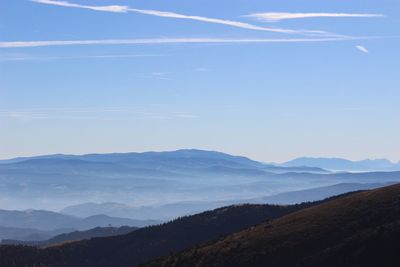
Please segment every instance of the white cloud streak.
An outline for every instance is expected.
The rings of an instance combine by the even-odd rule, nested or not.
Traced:
[[[32,0],[30,1],[43,4],[52,5],[66,7],[78,8],[94,10],[95,11],[100,11],[111,12],[124,13],[128,12],[128,7],[126,6],[117,5],[101,6],[92,6],[77,4],[72,3],[65,1],[42,0],[41,0]]]
[[[242,38],[238,39],[226,38],[166,38],[144,39],[123,39],[101,40],[61,40],[39,41],[24,41],[4,42],[0,42],[0,48],[20,48],[35,47],[58,46],[96,45],[149,45],[154,44],[158,45],[165,44],[235,44],[258,43],[289,43],[312,42],[324,42],[339,41],[360,39],[362,38],[346,37],[329,37],[324,38],[279,38],[275,39],[271,38]]]
[[[133,12],[153,16],[170,18],[192,20],[216,24],[220,24],[233,27],[251,30],[290,34],[317,35],[333,35],[327,32],[315,30],[296,30],[279,28],[267,27],[259,26],[243,22],[222,19],[205,17],[201,16],[197,16],[185,15],[172,12],[168,12],[155,10],[148,10],[132,8],[125,6],[111,5],[113,6],[91,6],[72,3],[65,1],[43,0],[31,0],[32,2],[44,4],[51,5],[75,8],[88,9],[98,11],[113,12],[122,13]]]
[[[360,51],[364,53],[369,53],[369,50],[365,47],[361,45],[357,45],[356,48]]]
[[[73,56],[42,56],[20,55],[1,55],[0,53],[0,62],[5,61],[47,61],[70,60],[93,59],[123,59],[134,58],[157,57],[163,57],[167,55],[157,54],[123,54],[117,55],[119,54],[113,55],[95,55]]]
[[[200,21],[209,23],[220,24],[240,28],[251,30],[262,31],[266,31],[279,33],[294,34],[323,34],[327,33],[322,31],[302,30],[295,30],[278,28],[264,27],[242,22],[212,18],[197,16],[192,16],[179,14],[171,12],[167,12],[152,10],[129,9],[129,11],[150,15],[162,17],[174,18],[179,19],[184,19]]]
[[[280,12],[282,13],[276,12],[269,12],[265,13],[256,13],[244,16],[256,19],[260,21],[269,22],[275,22],[283,20],[295,19],[316,18],[380,18],[385,17],[385,15],[379,14],[366,14],[344,13],[294,13]]]

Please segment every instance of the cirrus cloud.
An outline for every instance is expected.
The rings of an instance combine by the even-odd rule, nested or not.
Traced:
[[[283,20],[295,19],[316,18],[374,18],[385,17],[385,15],[379,14],[370,14],[348,13],[299,13],[279,12],[268,12],[264,13],[256,13],[245,16],[250,17],[256,19],[260,21],[269,22],[275,22]]]
[[[65,7],[80,8],[93,10],[98,11],[115,12],[120,13],[124,13],[128,12],[129,7],[125,6],[118,5],[98,6],[91,6],[78,4],[72,3],[65,1],[42,0],[41,0],[30,0],[33,2],[50,5],[60,6]]]
[[[248,23],[230,20],[216,18],[212,18],[201,16],[187,15],[170,12],[155,10],[149,10],[133,8],[126,6],[110,5],[112,6],[94,6],[84,5],[73,3],[66,1],[42,0],[30,0],[33,2],[43,4],[51,5],[74,8],[88,9],[98,11],[112,12],[123,13],[131,12],[154,16],[161,17],[180,19],[199,21],[208,23],[219,24],[239,28],[258,31],[263,31],[279,33],[290,34],[317,35],[334,35],[325,31],[313,30],[297,30],[280,28],[259,26]]]
[[[360,51],[364,53],[369,53],[369,51],[366,47],[361,45],[357,45],[356,48]]]
[[[274,38],[239,38],[235,39],[231,38],[164,38],[142,39],[121,39],[99,40],[58,40],[36,41],[24,41],[0,42],[0,48],[18,48],[35,47],[58,46],[96,45],[144,45],[159,44],[157,45],[166,44],[235,44],[258,43],[293,43],[316,42],[323,42],[342,41],[359,39],[360,38],[348,37],[332,37],[328,38],[324,37],[325,38]]]

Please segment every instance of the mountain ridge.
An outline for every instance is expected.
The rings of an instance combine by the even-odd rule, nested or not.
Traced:
[[[279,164],[280,166],[291,167],[298,166],[302,166],[317,167],[330,170],[343,171],[382,171],[386,170],[389,171],[393,171],[400,170],[400,162],[395,163],[390,161],[386,159],[367,159],[355,161],[350,160],[342,158],[338,158],[332,157],[333,158],[315,157],[301,157]]]
[[[83,218],[78,217],[45,210],[27,210],[23,211],[9,210],[0,210],[0,226],[7,227],[34,229],[42,231],[53,231],[63,229],[68,229],[85,230],[100,226],[107,226],[111,224],[115,226],[126,226],[124,225],[142,227],[154,223],[154,224],[159,223],[158,221],[146,220],[135,220],[126,218],[114,217],[103,215],[96,215]]]
[[[275,267],[288,266],[385,266],[398,266],[400,262],[400,256],[398,252],[400,248],[399,240],[400,236],[400,184],[397,184],[378,189],[365,191],[340,197],[327,202],[286,215],[225,237],[182,252],[177,254],[160,259],[146,265],[148,267],[194,267],[217,266],[221,267],[252,266],[256,267],[267,266]]]
[[[78,241],[98,237],[106,237],[126,234],[135,230],[140,229],[136,227],[122,226],[117,228],[113,227],[98,227],[84,231],[73,231],[56,235],[48,239],[42,240],[34,240],[24,241],[12,239],[6,239],[1,241],[1,245],[20,245],[42,247],[46,247],[55,245],[59,245],[66,242]]]

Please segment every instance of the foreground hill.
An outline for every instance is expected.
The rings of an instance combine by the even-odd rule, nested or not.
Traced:
[[[316,266],[400,266],[400,185],[394,185],[385,188],[353,194],[276,219],[234,234],[219,240],[158,261],[147,265],[152,267],[167,266],[222,266]]]
[[[181,218],[165,224],[139,229],[126,235],[113,237],[91,239],[43,249],[39,249],[31,247],[13,246],[0,246],[0,266],[42,266],[94,266],[98,267],[107,266],[136,266],[159,257],[183,250],[191,247],[244,229],[258,224],[270,219],[276,218],[320,203],[316,202],[289,206],[263,205],[243,205],[226,207],[191,216]]]

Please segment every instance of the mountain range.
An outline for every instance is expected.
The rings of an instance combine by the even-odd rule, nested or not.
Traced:
[[[82,217],[86,217],[98,214],[103,214],[116,217],[120,217],[124,216],[130,218],[136,218],[140,217],[149,219],[150,220],[162,220],[167,221],[181,216],[188,215],[236,203],[242,201],[206,201],[202,202],[180,202],[154,206],[144,206],[136,207],[121,203],[115,203],[111,202],[103,203],[84,203],[63,208],[59,213]]]
[[[67,233],[78,230],[86,230],[97,227],[120,226],[127,226],[141,227],[234,204],[257,203],[291,204],[318,200],[346,192],[376,188],[400,181],[400,171],[336,172],[313,166],[279,166],[255,161],[249,158],[211,151],[193,150],[180,150],[168,152],[124,153],[75,155],[52,155],[13,159],[0,162],[0,208],[8,210],[0,210],[0,239],[15,239],[25,241],[42,241],[63,233]],[[375,169],[379,165],[374,163]]]
[[[328,186],[319,187],[302,190],[291,191],[263,197],[238,200],[222,201],[183,202],[179,202],[156,206],[146,206],[136,207],[121,203],[115,203],[111,202],[105,203],[84,203],[63,208],[59,213],[80,217],[87,217],[99,214],[104,214],[109,216],[135,218],[142,216],[145,218],[157,220],[162,218],[165,220],[173,219],[180,216],[189,215],[224,206],[235,204],[280,204],[284,205],[315,201],[350,192],[377,188],[387,186],[395,182],[388,182],[386,183],[341,183]]]
[[[7,240],[7,239],[23,241],[33,241],[37,242],[49,239],[55,236],[65,233],[70,232],[75,230],[73,229],[68,229],[44,230],[40,230],[32,228],[26,228],[10,227],[0,226],[0,241]]]
[[[318,200],[338,194],[360,190],[371,189],[400,181],[400,172],[387,171],[388,162],[363,161],[364,167],[379,169],[385,167],[386,171],[350,172],[336,172],[331,170],[332,165],[317,165],[303,166],[303,162],[291,163],[286,166],[267,164],[243,157],[213,151],[191,150],[179,150],[167,152],[123,153],[76,155],[52,155],[13,159],[0,162],[0,207],[8,210],[0,210],[0,239],[14,239],[22,241],[43,241],[60,234],[91,229],[96,227],[125,226],[140,227],[233,204],[252,203],[291,204]]]
[[[345,159],[339,158],[320,158],[306,157],[302,157],[280,164],[280,166],[289,167],[295,167],[304,166],[320,168],[328,170],[337,171],[400,171],[400,162],[394,163],[386,159],[373,159],[375,160],[368,159],[357,161],[353,161]]]
[[[50,211],[40,210],[12,211],[14,210],[0,210],[0,225],[5,227],[26,228],[32,228],[45,231],[49,231],[59,229],[67,229],[86,230],[101,226],[103,227],[111,225],[116,226],[129,226],[142,227],[153,224],[159,223],[160,222],[148,220],[149,221],[136,220],[125,218],[112,217],[105,215],[95,215],[84,218],[81,218]]]
[[[124,235],[73,242],[41,249],[17,246],[0,246],[0,266],[41,266],[45,267],[62,266],[136,266],[143,264],[150,267],[220,266],[348,266],[398,266],[400,262],[399,250],[400,226],[400,185],[397,184],[378,189],[345,194],[318,202],[287,206],[267,205],[236,205],[177,219],[165,224],[143,228]]]
[[[180,150],[169,152],[159,152],[107,154],[71,155],[53,155],[13,159],[0,162],[0,191],[2,208],[22,210],[30,208],[58,210],[66,206],[80,204],[86,202],[96,202],[100,199],[104,202],[116,202],[125,203],[135,206],[161,205],[183,201],[196,202],[212,199],[216,200],[243,199],[275,192],[286,191],[297,185],[305,188],[307,182],[299,180],[297,184],[285,182],[282,178],[279,184],[275,175],[290,172],[301,172],[325,174],[330,172],[314,167],[286,167],[270,165],[259,162],[243,157],[230,155],[218,152],[197,150]],[[260,182],[265,184],[260,186]]]
[[[67,242],[80,241],[80,240],[89,239],[97,237],[105,237],[121,235],[126,234],[138,229],[137,227],[121,226],[123,227],[98,227],[84,231],[73,231],[68,233],[64,233],[56,235],[48,239],[39,241],[24,241],[12,239],[8,239],[2,240],[1,245],[20,245],[42,247],[48,247],[54,245],[58,245],[63,244]]]
[[[92,229],[98,227],[107,227],[111,226],[116,227],[128,226],[135,227],[142,227],[160,223],[160,221],[148,220],[135,220],[127,218],[112,217],[105,215],[94,215],[82,218],[45,210],[28,210],[24,211],[0,210],[0,240],[9,239],[24,241],[33,241],[37,242],[46,240],[58,235],[72,232],[78,230],[82,231]]]
[[[160,220],[168,220],[174,217],[217,207],[202,204],[210,201],[224,205],[253,198],[260,198],[290,191],[307,189],[343,183],[380,183],[400,181],[400,176],[393,172],[341,173],[332,172],[315,166],[279,166],[255,161],[248,158],[213,151],[191,150],[179,150],[167,152],[123,153],[76,155],[64,155],[60,154],[7,160],[0,161],[0,208],[20,210],[32,209],[60,210],[68,206],[78,206],[84,203],[123,203],[140,211],[129,218],[141,220],[151,219]],[[185,203],[182,212],[177,212],[182,206],[173,207],[177,203]],[[170,205],[170,212],[157,212],[168,210],[166,205]],[[153,215],[159,213],[158,217]]]
[[[149,225],[159,224],[162,221],[156,220],[139,220],[127,219],[121,218],[124,216],[128,218],[132,217],[159,218],[161,217],[173,219],[185,215],[189,215],[229,205],[250,203],[255,204],[281,204],[286,205],[320,200],[337,195],[350,192],[377,188],[385,186],[393,183],[368,183],[364,184],[352,183],[342,183],[335,185],[282,193],[276,195],[259,198],[243,200],[220,202],[181,202],[159,206],[152,206],[134,207],[121,203],[85,203],[64,208],[59,213],[41,210],[15,211],[10,211],[0,210],[0,238],[9,243],[24,243],[26,244],[41,243],[58,235],[63,234],[67,234],[76,230],[85,230],[97,227],[131,225],[138,227],[143,227]]]

